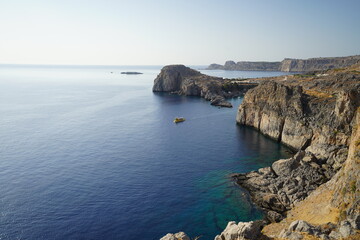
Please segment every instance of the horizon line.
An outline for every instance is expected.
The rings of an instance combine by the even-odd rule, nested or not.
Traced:
[[[190,64],[178,63],[156,64],[80,64],[76,64],[54,63],[0,63],[0,65],[5,65],[12,66],[16,65],[27,66],[81,66],[97,66],[95,67],[106,66],[112,67],[121,66],[160,66],[175,65],[196,66],[208,66],[212,64],[219,64],[215,62],[211,62],[213,63],[201,64]],[[360,54],[353,54],[355,55],[339,56],[328,56],[316,57],[302,58],[298,58],[286,57],[279,61],[279,60],[275,61],[257,60],[240,60],[236,61],[229,59],[224,62],[225,64],[227,61],[242,62],[280,62],[287,59],[302,60],[306,60],[320,58],[336,58],[349,57],[353,57],[360,56]]]

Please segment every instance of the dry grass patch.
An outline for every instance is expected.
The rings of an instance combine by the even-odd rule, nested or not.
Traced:
[[[319,98],[331,98],[334,96],[331,94],[315,90],[312,90],[308,89],[310,90],[305,90],[305,93],[308,95],[313,96]]]
[[[318,194],[312,195],[297,205],[291,210],[289,212],[287,217],[291,222],[297,220],[303,220],[315,225],[319,225],[324,224],[330,222],[337,223],[339,216],[339,209],[332,207],[330,203],[333,197],[334,192],[329,190],[324,190]]]
[[[271,238],[275,239],[280,233],[283,229],[287,229],[292,222],[296,220],[303,220],[313,225],[320,225],[325,224],[331,222],[335,224],[338,222],[340,213],[339,209],[333,207],[330,205],[334,192],[330,190],[323,185],[315,192],[303,201],[298,203],[293,209],[289,211],[286,218],[279,223],[273,223],[268,225],[263,228],[263,234]],[[318,239],[311,236],[306,236],[309,237],[303,239]]]

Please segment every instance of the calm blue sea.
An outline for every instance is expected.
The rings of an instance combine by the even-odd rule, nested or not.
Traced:
[[[0,239],[122,239],[127,240],[158,239],[169,232],[185,231],[192,236],[203,235],[202,240],[212,239],[223,230],[228,221],[247,221],[261,218],[262,214],[249,200],[249,196],[231,181],[229,174],[236,172],[244,172],[270,165],[274,160],[289,156],[288,149],[250,129],[235,125],[236,108],[231,109],[214,107],[201,98],[152,93],[152,83],[162,67],[126,66],[52,66],[32,66],[0,65]],[[202,71],[208,74],[226,77],[256,77],[275,73],[248,72]],[[176,125],[171,121],[177,116],[184,116],[188,121]],[[144,75],[121,75],[120,71],[140,71]],[[233,106],[238,106],[242,99],[232,99]]]

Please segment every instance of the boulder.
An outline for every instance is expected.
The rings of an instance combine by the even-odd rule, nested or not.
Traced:
[[[281,231],[279,235],[279,238],[284,239],[296,240],[300,240],[304,238],[303,237],[300,233],[289,231],[284,229],[284,230]]]
[[[340,233],[342,237],[346,238],[351,235],[354,234],[354,230],[353,230],[351,225],[349,221],[345,220],[340,223],[339,232]]]
[[[329,234],[329,238],[332,239],[340,239],[342,236],[338,231],[334,230],[330,232],[332,233]]]
[[[357,230],[360,230],[360,214],[358,213],[355,214],[349,218],[348,219],[353,228]]]
[[[215,237],[215,240],[257,240],[258,238],[261,234],[261,229],[265,223],[262,221],[240,222],[237,225],[235,221],[230,221],[227,226],[223,232]]]
[[[297,221],[292,222],[289,227],[288,230],[292,231],[303,232],[307,233],[311,235],[317,235],[320,233],[319,229],[303,220],[295,220]]]
[[[267,218],[270,222],[274,223],[275,222],[279,222],[284,218],[283,215],[280,214],[274,211],[270,211],[266,212],[266,220]]]
[[[299,166],[299,162],[297,159],[293,158],[288,158],[290,159],[282,159],[277,161],[272,164],[272,168],[273,170],[278,176],[283,175],[289,175],[293,170]]]

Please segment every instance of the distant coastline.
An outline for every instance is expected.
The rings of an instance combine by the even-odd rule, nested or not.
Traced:
[[[242,61],[237,62],[231,61],[226,61],[224,65],[214,63],[209,65],[206,69],[209,70],[218,70],[241,71],[270,71],[293,72],[297,72],[320,71],[347,67],[360,62],[360,55],[353,55],[355,56],[339,57],[328,57],[320,58],[300,59],[296,59],[286,58],[280,62],[274,62],[258,61],[260,62]]]

